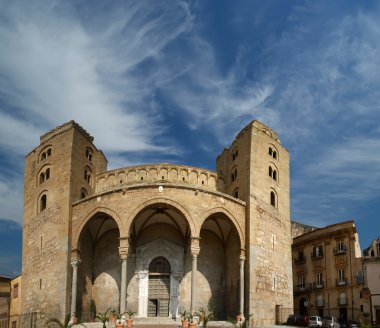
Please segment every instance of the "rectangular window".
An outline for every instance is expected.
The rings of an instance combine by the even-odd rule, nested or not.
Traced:
[[[344,270],[343,269],[339,269],[338,272],[338,278],[339,282],[344,282],[345,280]]]
[[[304,276],[299,276],[298,281],[299,286],[300,288],[304,288]]]
[[[10,327],[15,328],[17,327],[17,322],[16,321],[12,321],[12,326]]]
[[[13,298],[18,298],[18,284],[15,284],[13,287]]]
[[[316,272],[316,281],[317,285],[321,285],[322,283],[322,273],[318,272],[317,274]]]
[[[337,246],[337,250],[341,252],[342,251],[344,251],[344,246],[343,241],[338,241]]]

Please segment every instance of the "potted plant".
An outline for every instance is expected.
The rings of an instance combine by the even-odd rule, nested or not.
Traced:
[[[106,328],[106,324],[109,320],[108,316],[107,315],[110,310],[110,308],[108,308],[105,312],[101,313],[101,312],[96,315],[95,319],[101,322],[102,322],[103,326],[103,328]]]
[[[189,313],[188,318],[189,321],[188,326],[189,328],[193,328],[196,327],[196,322],[193,322],[197,319],[196,318],[194,313]]]
[[[52,318],[48,319],[45,323],[45,326],[50,326],[53,324],[54,324],[60,328],[66,328],[70,327],[74,324],[71,317],[71,320],[70,318],[70,314],[67,314],[65,319],[64,322],[62,322],[57,318]],[[84,327],[86,326],[82,323],[77,322],[76,324],[79,325],[84,326]]]
[[[212,320],[214,317],[214,313],[210,311],[209,311],[202,307],[203,308],[200,308],[198,315],[200,319],[199,323],[203,322],[202,323],[202,326],[205,328],[207,328],[208,322]]]
[[[238,321],[234,319],[230,318],[229,317],[227,321],[231,322],[234,326],[236,328],[248,328],[249,326],[249,319],[252,315],[252,314],[242,320]]]
[[[115,323],[117,318],[117,313],[116,315],[117,311],[114,309],[113,309],[110,311],[112,315],[111,318],[111,322],[114,323]]]
[[[196,315],[198,315],[199,319],[199,323],[203,322],[204,319],[206,315],[206,309],[203,307],[201,307]]]
[[[185,309],[184,311],[180,313],[181,317],[181,320],[182,328],[186,328],[188,327],[188,323],[187,319],[188,313]]]
[[[126,320],[127,324],[127,327],[130,328],[132,327],[133,320],[133,316],[137,313],[131,310],[127,310],[126,313],[128,315],[128,319]]]
[[[116,323],[116,328],[124,328],[125,326],[126,321],[125,320],[125,316],[122,314],[116,314],[117,318]]]
[[[237,322],[241,321],[241,312],[239,311],[236,316],[236,320]]]

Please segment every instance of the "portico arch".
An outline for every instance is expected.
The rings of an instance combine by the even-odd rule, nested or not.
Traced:
[[[79,248],[78,245],[81,233],[82,233],[84,228],[89,221],[98,214],[101,213],[107,215],[113,219],[116,223],[120,232],[120,236],[125,236],[126,234],[123,222],[119,215],[114,211],[108,208],[104,207],[96,207],[96,208],[90,211],[84,218],[81,222],[77,230],[72,232],[72,250],[75,250]]]
[[[80,255],[76,262],[76,267],[73,273],[73,286],[76,281],[77,289],[73,292],[72,303],[72,311],[86,320],[93,319],[91,312],[92,303],[95,304],[97,312],[101,312],[110,307],[115,308],[119,307],[121,284],[120,268],[119,243],[120,232],[118,224],[114,217],[104,211],[93,211],[90,216],[83,220],[81,228],[77,233],[77,239],[74,245],[76,245]],[[76,295],[80,296],[75,299]]]
[[[138,205],[131,213],[129,217],[126,222],[126,227],[128,227],[128,235],[130,235],[131,229],[133,222],[136,218],[143,210],[152,206],[153,205],[161,204],[161,205],[170,207],[174,209],[183,216],[186,220],[190,230],[190,235],[196,235],[196,229],[195,224],[191,216],[185,207],[169,198],[159,197],[161,198],[156,198],[145,201]]]
[[[203,222],[200,231],[200,251],[198,257],[198,270],[197,287],[203,291],[198,298],[198,306],[206,306],[211,298],[215,306],[215,315],[219,320],[223,320],[234,315],[239,312],[243,312],[244,282],[244,256],[244,240],[239,232],[239,227],[238,223],[228,211],[223,208],[216,208],[209,211],[207,216]]]
[[[181,205],[168,199],[162,198],[157,198],[142,203],[132,211],[131,219],[128,224],[129,228],[128,232],[131,248],[131,253],[134,254],[134,263],[128,264],[129,271],[135,272],[135,276],[131,277],[127,292],[128,296],[128,307],[137,311],[137,316],[143,317],[152,316],[164,316],[177,317],[179,301],[178,292],[182,277],[186,269],[186,260],[189,247],[189,238],[192,232],[190,224],[193,224],[193,231],[195,231],[193,223],[189,214]],[[169,275],[164,278],[153,279],[149,271],[149,264],[157,257],[165,258],[170,263],[171,271]],[[153,281],[158,284],[163,283],[170,289],[167,297],[161,296],[150,289],[154,287]]]
[[[204,222],[211,217],[216,214],[223,214],[228,218],[235,228],[237,233],[238,233],[240,244],[240,246],[243,250],[245,243],[245,236],[243,230],[244,232],[244,227],[242,227],[237,218],[229,211],[226,208],[222,207],[215,207],[211,209],[204,213],[202,222],[203,222],[201,226],[199,226],[199,231],[197,231],[197,234],[200,235],[200,231],[202,228]],[[244,219],[241,221],[244,222]]]

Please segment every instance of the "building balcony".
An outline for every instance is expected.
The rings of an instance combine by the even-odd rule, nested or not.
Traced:
[[[334,255],[346,254],[347,252],[347,248],[344,244],[343,247],[334,247],[333,252]]]
[[[302,257],[302,258],[295,259],[295,263],[296,265],[305,264],[306,262],[306,257]]]
[[[324,288],[324,282],[322,281],[318,281],[320,282],[313,282],[313,289],[320,289]]]
[[[321,259],[323,258],[323,254],[322,252],[317,254],[317,253],[312,252],[311,254],[311,258],[313,261],[316,260]]]
[[[338,307],[339,306],[346,306],[348,305],[348,301],[346,297],[342,298],[344,297],[339,297],[337,300]]]
[[[319,308],[324,307],[324,300],[316,300],[315,303],[316,308]]]
[[[347,284],[347,279],[345,278],[341,278],[343,279],[336,279],[336,285],[337,287],[342,286],[346,286]]]
[[[302,285],[298,285],[294,286],[294,293],[301,293],[310,292],[312,289],[312,284],[310,283],[306,283]]]

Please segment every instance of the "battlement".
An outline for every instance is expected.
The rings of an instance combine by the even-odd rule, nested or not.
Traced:
[[[41,143],[45,142],[54,136],[64,132],[71,128],[75,128],[76,129],[80,132],[92,143],[94,139],[86,130],[73,120],[70,121],[65,123],[51,130],[44,134],[40,137],[40,141]]]
[[[189,184],[204,188],[210,189],[216,191],[217,189],[217,180],[218,178],[216,172],[184,165],[175,165],[163,163],[157,164],[143,165],[121,168],[96,175],[96,185],[95,189],[97,193],[113,189],[125,185],[140,183],[157,183],[157,181]]]

